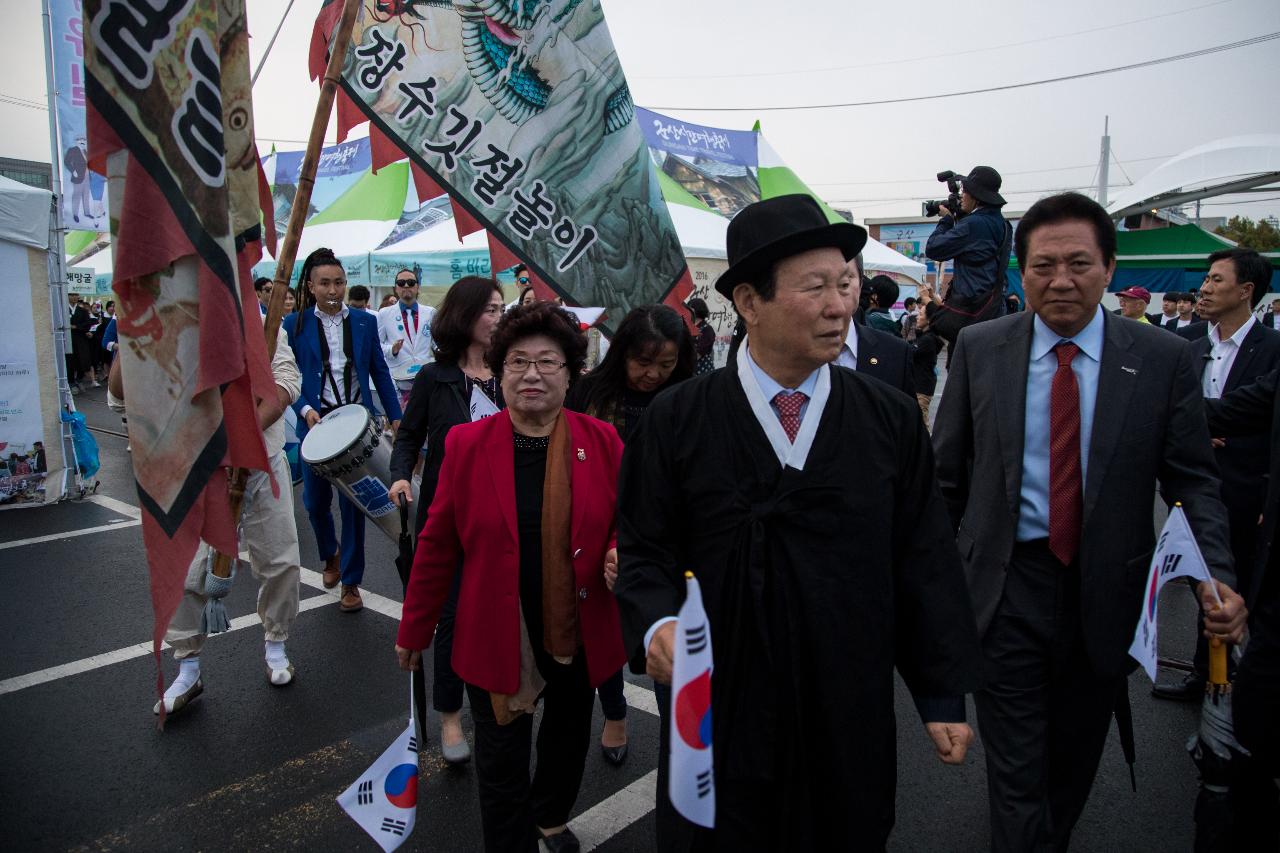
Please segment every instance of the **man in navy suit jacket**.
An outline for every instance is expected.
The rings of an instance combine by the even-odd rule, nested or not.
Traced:
[[[312,298],[303,302],[312,304],[285,318],[283,324],[302,376],[301,394],[293,406],[298,418],[299,441],[330,411],[344,405],[358,402],[374,413],[373,387],[394,431],[402,414],[397,393],[379,344],[376,318],[367,312],[348,308],[345,303],[346,280],[343,266],[329,249],[318,249],[305,260],[301,277]],[[340,610],[352,613],[363,608],[359,590],[364,570],[364,514],[344,495],[339,493],[339,507],[342,520],[341,554],[331,514],[332,485],[303,465],[303,500],[315,533],[320,554],[326,558],[322,581],[327,589],[343,582]]]

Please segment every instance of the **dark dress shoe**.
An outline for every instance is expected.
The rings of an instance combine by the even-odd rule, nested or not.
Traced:
[[[1175,701],[1195,702],[1203,699],[1206,681],[1204,677],[1195,673],[1188,673],[1180,681],[1157,683],[1152,686],[1152,695],[1157,698]]]
[[[555,835],[546,835],[538,831],[538,835],[546,849],[551,853],[579,853],[581,848],[580,843],[572,831],[567,828]]]
[[[614,766],[620,766],[624,764],[628,756],[628,744],[625,743],[619,746],[612,747],[601,744],[601,750],[607,762]]]

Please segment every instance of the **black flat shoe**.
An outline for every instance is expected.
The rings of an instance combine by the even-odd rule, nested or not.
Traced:
[[[554,835],[547,835],[537,832],[543,844],[549,853],[579,853],[581,846],[579,841],[570,829],[566,829]]]
[[[628,756],[628,744],[625,743],[619,746],[611,747],[601,744],[601,750],[607,762],[614,766],[620,766],[624,764]]]
[[[1152,692],[1153,697],[1172,701],[1197,702],[1204,698],[1205,686],[1205,679],[1194,673],[1189,673],[1182,680],[1175,682],[1164,682],[1153,685]]]

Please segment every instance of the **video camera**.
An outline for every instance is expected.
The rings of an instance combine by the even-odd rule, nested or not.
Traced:
[[[940,205],[945,204],[952,214],[957,217],[961,216],[960,181],[965,177],[950,170],[937,173],[936,178],[939,182],[945,182],[950,193],[946,200],[927,200],[922,203],[922,216],[929,217],[935,217],[941,214]]]

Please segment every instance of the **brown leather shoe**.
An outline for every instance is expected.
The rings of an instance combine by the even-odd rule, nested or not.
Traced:
[[[326,560],[322,575],[322,582],[325,589],[332,589],[339,583],[341,575],[340,562],[340,556],[336,554]]]
[[[360,611],[363,607],[362,599],[360,595],[358,586],[354,585],[343,585],[342,589],[342,593],[339,606],[341,611],[346,612],[355,612]]]

